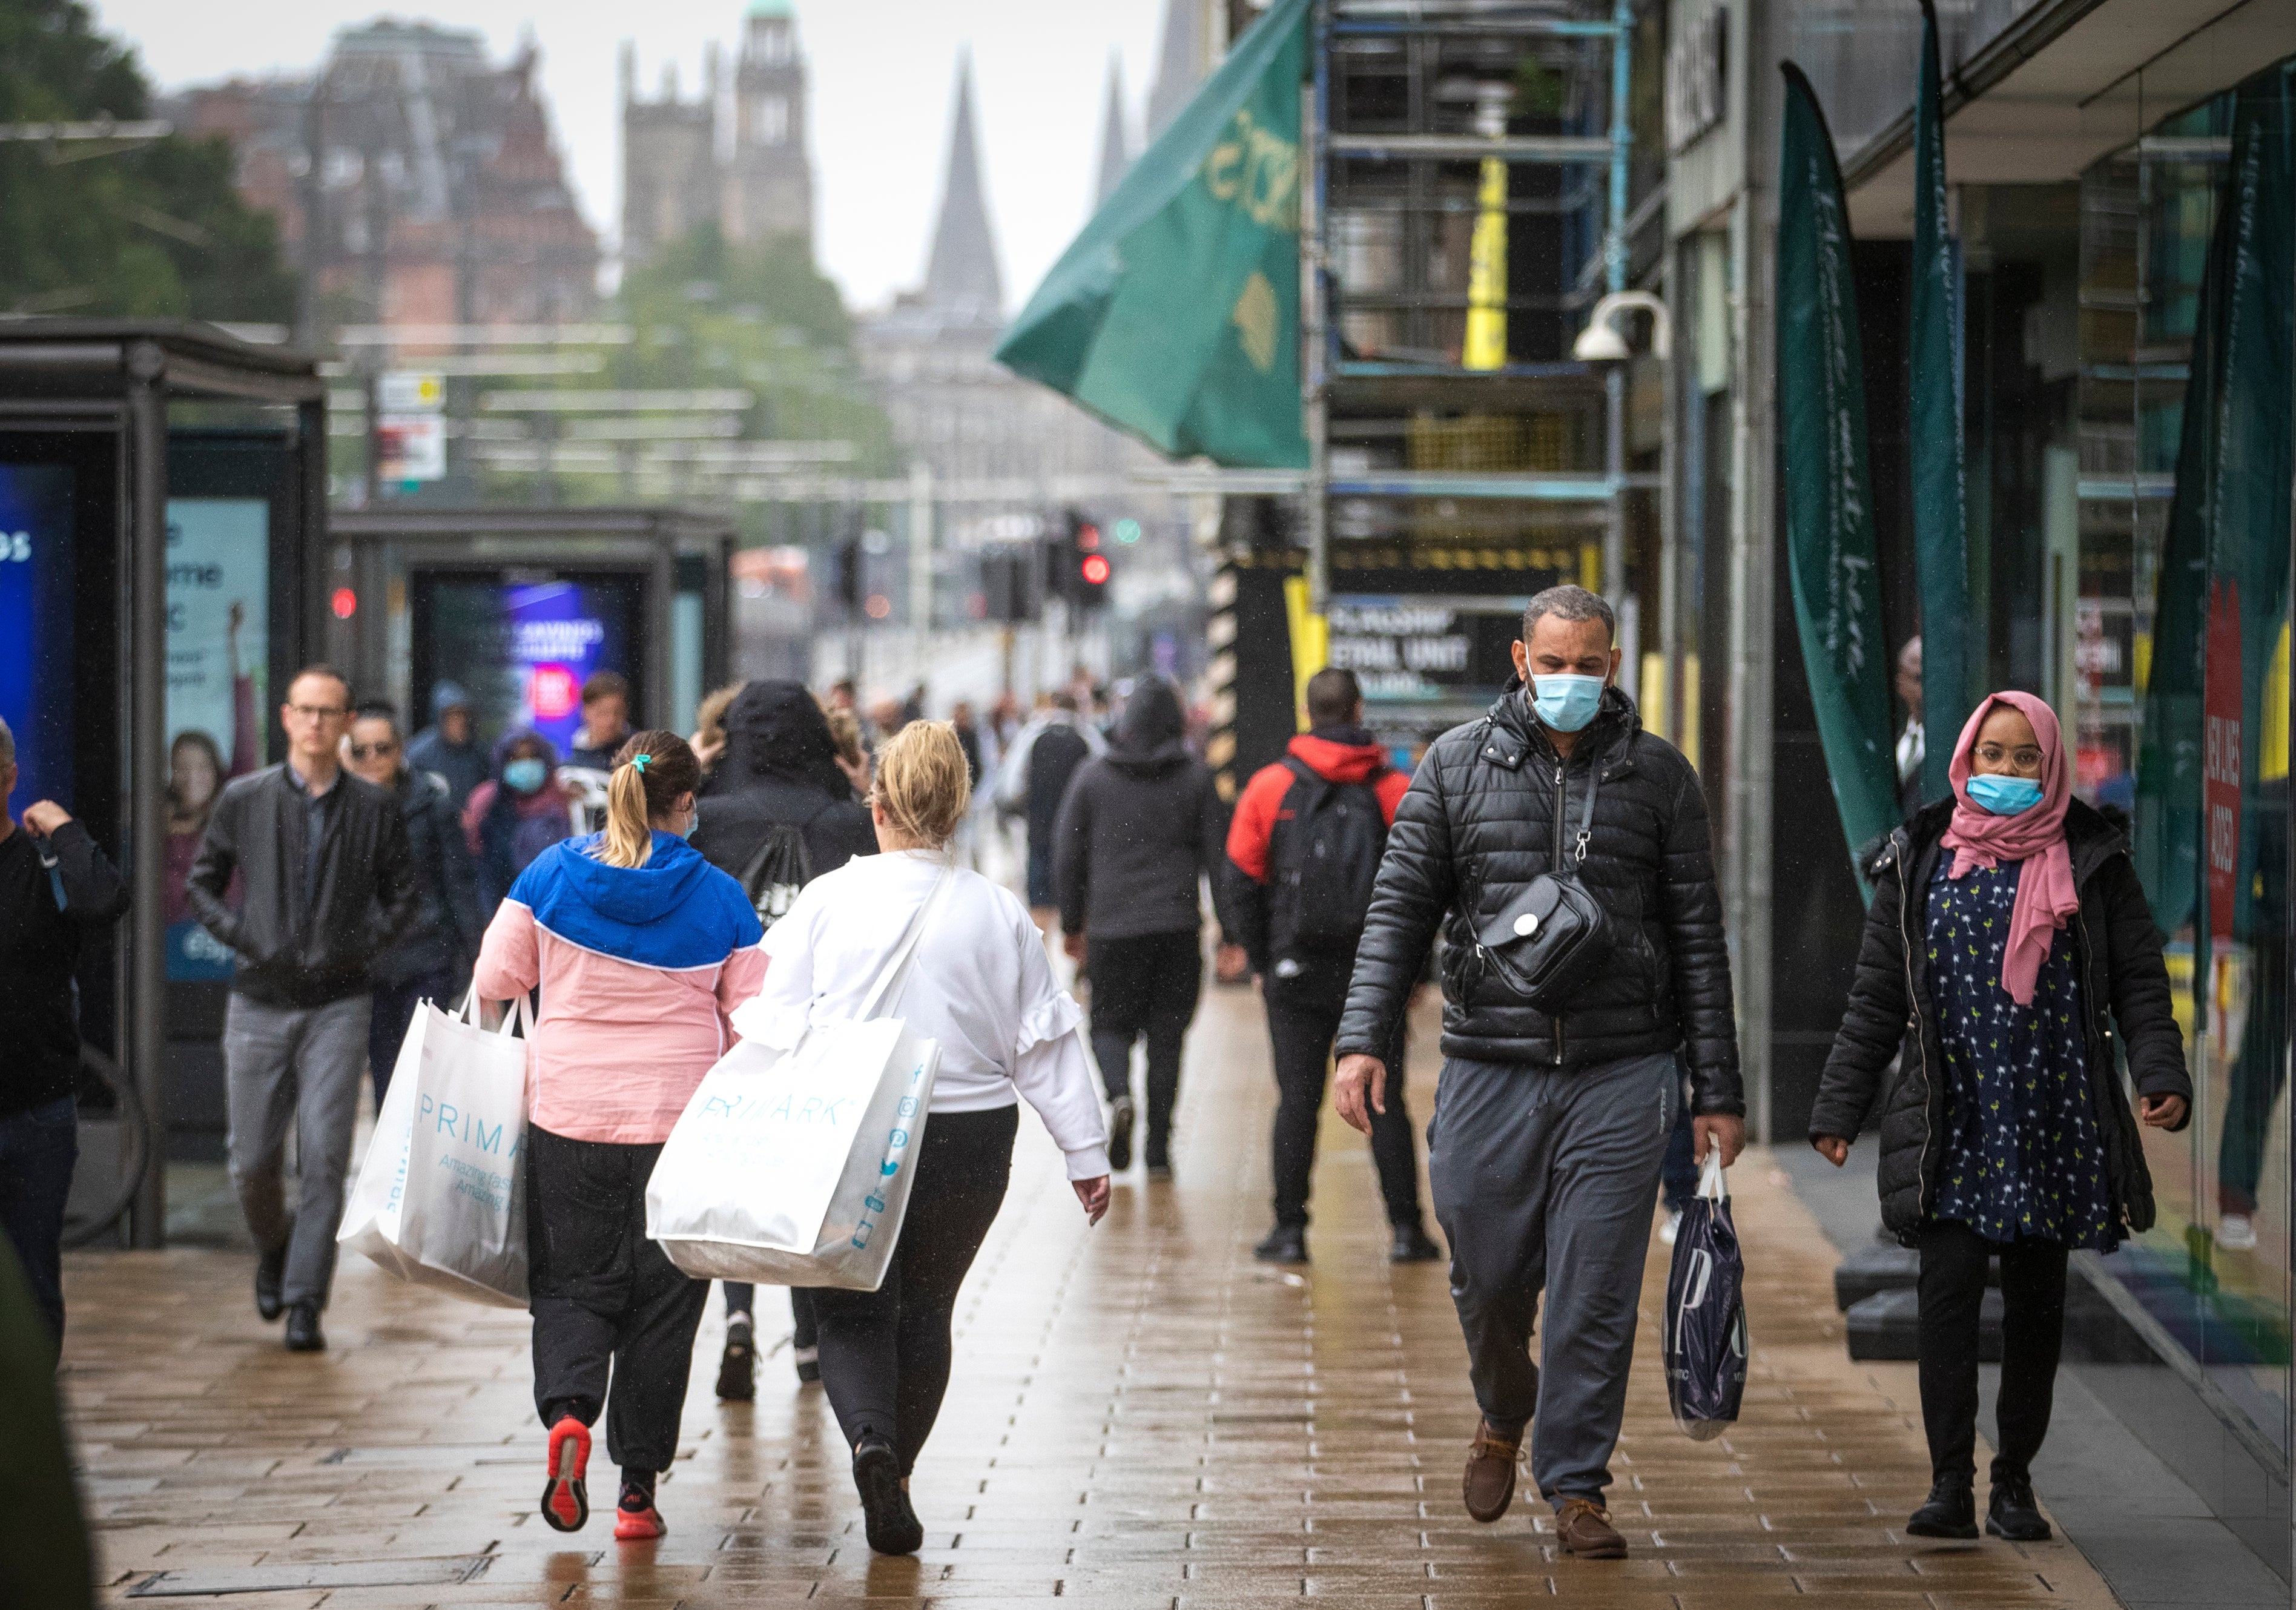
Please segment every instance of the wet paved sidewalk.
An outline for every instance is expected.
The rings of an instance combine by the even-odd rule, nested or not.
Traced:
[[[1267,1225],[1266,1134],[1274,1098],[1256,1001],[1215,990],[1193,1032],[1174,1185],[1125,1182],[1105,1224],[1087,1231],[1039,1127],[1025,1119],[1013,1193],[964,1293],[952,1394],[914,1483],[928,1546],[916,1559],[873,1559],[820,1389],[795,1384],[785,1347],[763,1362],[755,1407],[717,1404],[718,1303],[701,1339],[678,1461],[660,1491],[671,1533],[656,1544],[616,1545],[603,1441],[593,1468],[599,1512],[584,1534],[553,1533],[537,1517],[543,1437],[532,1417],[524,1316],[408,1291],[357,1257],[345,1261],[323,1356],[288,1356],[252,1312],[244,1255],[210,1251],[74,1255],[67,1380],[111,1604],[217,1603],[255,1610],[574,1603],[708,1606],[857,1599],[987,1605],[1062,1598],[1119,1610],[1255,1605],[1308,1597],[1382,1610],[1474,1610],[1538,1601],[1687,1609],[1800,1601],[1836,1606],[2111,1606],[2112,1597],[2073,1547],[1909,1543],[1899,1527],[1927,1486],[1912,1367],[1851,1365],[1829,1294],[1833,1251],[1767,1160],[1755,1154],[1733,1176],[1750,1268],[1754,1361],[1743,1423],[1730,1437],[1695,1445],[1672,1426],[1656,1364],[1654,1318],[1666,1269],[1655,1243],[1611,1511],[1633,1553],[1624,1563],[1559,1557],[1545,1505],[1521,1499],[1500,1524],[1479,1527],[1461,1509],[1458,1477],[1475,1417],[1441,1266],[1392,1268],[1367,1148],[1327,1113],[1309,1270],[1288,1274],[1254,1264],[1249,1248]],[[1414,1116],[1431,1106],[1432,1056],[1414,1066]],[[779,1294],[760,1292],[767,1339],[786,1331]]]

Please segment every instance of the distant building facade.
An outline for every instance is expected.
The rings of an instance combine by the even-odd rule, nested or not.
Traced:
[[[488,62],[478,32],[386,20],[340,32],[317,73],[195,87],[167,100],[161,112],[188,135],[224,136],[237,155],[236,187],[250,203],[276,215],[289,254],[310,283],[313,331],[343,323],[430,326],[554,323],[586,316],[595,305],[600,243],[576,206],[537,84],[539,53],[530,41],[505,65]]]
[[[1134,472],[1160,462],[1150,448],[1104,423],[1055,391],[1013,374],[992,357],[1005,327],[1004,284],[986,197],[970,63],[960,62],[944,185],[922,284],[859,323],[856,336],[864,369],[906,452],[931,470],[939,506],[938,546],[960,569],[964,553],[1015,536],[1015,517],[1035,516],[1049,529],[1071,506],[1110,529],[1129,519],[1140,530],[1117,552],[1110,635],[1097,650],[1105,669],[1137,669],[1160,651],[1173,671],[1192,674],[1200,657],[1201,609],[1190,569],[1191,530],[1182,501],[1139,484]],[[1118,81],[1111,73],[1094,205],[1104,201],[1131,160]]]
[[[714,220],[730,241],[755,242],[778,236],[795,237],[812,248],[813,178],[806,136],[807,70],[789,0],[752,0],[730,84],[725,79],[715,44],[706,49],[700,95],[684,100],[674,67],[666,69],[658,99],[640,98],[635,45],[624,43],[620,63],[620,96],[624,137],[622,254],[626,266],[641,265],[700,223]]]

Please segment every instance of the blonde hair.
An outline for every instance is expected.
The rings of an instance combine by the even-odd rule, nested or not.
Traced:
[[[952,723],[944,721],[912,721],[885,744],[878,755],[873,796],[893,829],[929,847],[939,848],[947,843],[969,808],[971,793],[970,768]]]
[[[850,710],[824,706],[823,713],[838,757],[849,766],[859,766],[864,760],[859,721]]]
[[[695,736],[706,743],[719,743],[725,740],[724,719],[731,702],[748,685],[746,680],[727,685],[707,694],[697,706]]]
[[[651,857],[652,818],[666,815],[680,798],[695,791],[701,778],[698,760],[685,738],[659,728],[634,735],[618,752],[609,782],[609,807],[606,826],[592,854],[606,865],[629,868],[643,867]]]

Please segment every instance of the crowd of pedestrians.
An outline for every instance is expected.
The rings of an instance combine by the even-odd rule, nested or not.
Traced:
[[[924,1535],[907,1489],[949,1384],[953,1306],[1005,1196],[1023,1102],[1050,1133],[1086,1220],[1097,1223],[1136,1154],[1151,1185],[1172,1178],[1181,1080],[1213,916],[1221,955],[1259,985],[1276,1090],[1267,1262],[1307,1262],[1317,1122],[1325,1096],[1370,1140],[1397,1263],[1446,1259],[1480,1414],[1461,1479],[1464,1508],[1486,1524],[1510,1511],[1524,1456],[1565,1554],[1616,1559],[1628,1548],[1607,1510],[1656,1198],[1669,1240],[1702,1162],[1733,1162],[1746,1142],[1730,969],[1701,781],[1617,684],[1622,657],[1611,604],[1569,585],[1529,600],[1507,686],[1488,711],[1408,755],[1370,729],[1356,676],[1325,669],[1304,686],[1304,730],[1224,803],[1174,684],[1149,674],[1106,689],[1080,675],[1025,717],[1012,701],[927,719],[923,688],[862,706],[855,687],[758,678],[702,700],[692,735],[631,729],[631,687],[611,671],[591,677],[565,757],[543,732],[515,725],[487,742],[466,690],[439,683],[419,735],[325,665],[298,673],[277,712],[286,759],[258,770],[250,689],[228,762],[209,739],[172,753],[166,840],[184,914],[233,958],[224,1035],[230,1174],[256,1248],[255,1304],[295,1351],[320,1350],[364,1065],[378,1109],[421,1001],[535,1002],[524,1158],[535,1402],[545,1435],[545,1521],[567,1532],[586,1524],[592,1428],[604,1419],[619,1540],[656,1538],[708,1286],[646,1236],[648,1179],[695,1089],[737,1039],[787,1055],[816,1026],[858,1017],[897,954],[898,1014],[941,1048],[904,1223],[879,1288],[791,1290],[797,1379],[821,1383],[845,1440],[872,1548],[914,1553]],[[1950,800],[1915,810],[1867,865],[1876,888],[1849,999],[1809,1127],[1812,1145],[1840,1165],[1877,1102],[1882,1220],[1921,1258],[1921,1398],[1935,1483],[1909,1532],[1973,1537],[1978,1327],[1989,1260],[2000,1260],[2007,1323],[1987,1527],[2013,1540],[2045,1537],[2030,1465],[2048,1426],[2070,1249],[2108,1251],[2153,1217],[2137,1123],[2179,1129],[2192,1105],[2159,934],[2131,867],[2123,826],[2071,797],[2071,759],[2045,702],[2011,692],[1985,699],[1956,743]],[[0,1221],[56,1335],[64,1324],[56,1249],[76,1146],[77,958],[127,908],[121,877],[63,807],[38,800],[0,829],[0,1039],[28,1050],[0,1078]],[[1442,1065],[1427,1131],[1429,1234],[1404,1088],[1413,1004],[1440,990]],[[759,1353],[754,1288],[729,1282],[718,1397],[753,1398]],[[1534,936],[1567,883],[1597,962],[1544,974]],[[1018,830],[1020,893],[973,868],[985,842]],[[0,784],[16,785],[12,738],[0,725]],[[2132,1112],[2114,1058],[2117,1031],[2139,1099]]]

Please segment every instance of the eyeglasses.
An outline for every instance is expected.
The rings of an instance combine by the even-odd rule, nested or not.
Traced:
[[[349,752],[355,761],[365,761],[371,757],[388,758],[396,754],[400,747],[395,739],[365,745],[354,743],[349,746]]]
[[[1984,743],[1975,746],[1974,756],[1988,766],[1997,767],[2012,763],[2018,770],[2038,770],[2042,763],[2043,752],[2038,746],[2021,746],[2013,750],[1994,743]]]
[[[315,706],[291,703],[286,707],[291,714],[301,719],[316,721],[345,718],[349,713],[347,708],[340,707]]]

